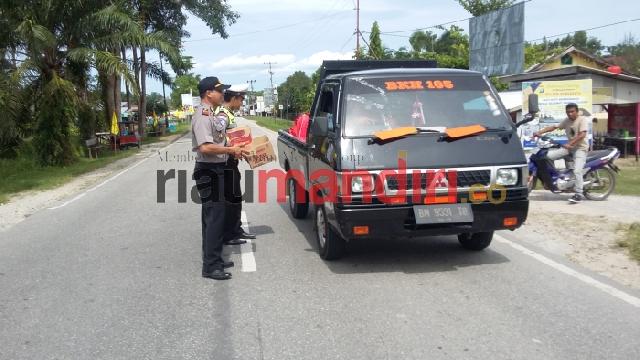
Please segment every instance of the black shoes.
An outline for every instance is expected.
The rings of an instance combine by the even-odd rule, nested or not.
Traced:
[[[218,269],[211,272],[202,272],[202,277],[207,278],[218,280],[227,280],[232,278],[232,274],[224,271],[225,270],[223,270]],[[223,263],[223,267],[224,269],[233,267],[235,262],[231,261],[227,261]]]
[[[240,229],[240,231],[231,239],[224,242],[225,245],[239,245],[247,243],[244,239],[250,239],[248,240],[256,239],[256,235],[251,233],[246,232],[242,229]]]
[[[242,240],[239,238],[235,238],[224,242],[224,245],[238,245],[245,244],[246,242],[246,240]]]
[[[241,227],[240,232],[237,236],[237,238],[242,239],[256,239],[256,235],[251,233],[245,232]]]
[[[202,277],[217,280],[227,280],[232,278],[232,274],[219,269],[217,269],[209,273],[202,272]]]

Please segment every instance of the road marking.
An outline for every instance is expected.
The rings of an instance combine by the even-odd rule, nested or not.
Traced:
[[[575,278],[604,292],[628,303],[636,307],[640,307],[640,299],[599,281],[591,277],[574,270],[567,266],[554,261],[521,245],[515,243],[503,237],[496,234],[494,237],[497,241],[510,246],[518,251],[535,259],[565,274]]]
[[[52,207],[48,208],[48,210],[55,210],[66,206],[78,200],[83,197],[88,193],[92,192],[110,182],[114,180],[123,174],[135,168],[149,159],[157,153],[153,152],[143,159],[131,166],[123,170],[117,174],[107,179],[101,183],[93,187],[88,189],[69,200],[66,201],[59,205]],[[176,142],[168,145],[157,151],[161,152],[165,150]]]
[[[245,244],[240,245],[241,249],[241,260],[242,264],[241,271],[244,272],[256,272],[256,263],[251,240],[247,239]],[[242,211],[241,215],[242,225],[244,227],[250,232],[250,230],[247,219],[246,212]]]

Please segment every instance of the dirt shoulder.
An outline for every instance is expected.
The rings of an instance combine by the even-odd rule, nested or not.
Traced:
[[[640,289],[640,264],[629,257],[628,250],[619,246],[617,242],[621,237],[620,225],[640,221],[640,197],[612,195],[605,201],[588,201],[575,205],[568,204],[567,200],[571,194],[553,194],[539,189],[531,193],[529,217],[524,226],[515,232],[526,241],[553,253],[562,255],[574,262],[625,285]]]
[[[145,158],[153,155],[160,149],[180,139],[185,134],[177,134],[164,138],[157,142],[141,146],[141,150],[134,155],[118,160],[99,169],[79,176],[73,180],[68,182],[63,185],[53,189],[34,191],[26,191],[15,194],[8,201],[0,206],[0,232],[4,231],[28,217],[32,214],[43,209],[54,206],[59,202],[95,185],[119,171]]]

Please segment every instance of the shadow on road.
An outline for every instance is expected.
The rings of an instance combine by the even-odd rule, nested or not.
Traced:
[[[477,252],[465,250],[459,245],[456,236],[436,236],[405,239],[385,239],[353,240],[347,243],[347,254],[342,259],[334,261],[324,261],[329,269],[336,274],[381,273],[391,272],[420,273],[455,271],[463,267],[483,265],[509,263],[509,259],[501,254],[494,251],[489,248],[483,251]],[[288,204],[284,203],[279,205],[309,244],[309,251],[317,252],[317,242],[310,214],[304,219],[293,219],[289,211]],[[313,209],[308,212],[312,213]]]

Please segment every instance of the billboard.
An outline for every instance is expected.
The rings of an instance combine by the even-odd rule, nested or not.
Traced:
[[[523,106],[523,114],[529,113],[528,98],[529,94],[537,94],[540,111],[537,115],[535,120],[519,128],[519,134],[522,140],[525,149],[532,149],[535,145],[531,136],[540,129],[548,126],[557,125],[566,118],[565,106],[569,103],[574,103],[578,105],[581,116],[591,116],[593,96],[591,79],[584,80],[548,81],[536,82],[523,82],[522,86]],[[564,130],[559,129],[546,135],[563,144],[567,140]],[[592,127],[590,125],[588,136],[590,142],[592,139]]]
[[[470,40],[470,70],[478,71],[488,76],[516,74],[524,71],[524,3],[522,2],[507,8],[491,12],[481,16],[471,18],[469,22]]]

